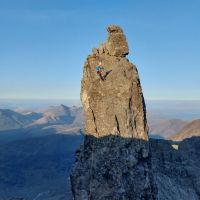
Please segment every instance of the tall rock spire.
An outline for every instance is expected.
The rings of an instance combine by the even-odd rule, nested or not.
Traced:
[[[81,91],[81,99],[85,114],[85,134],[84,143],[76,153],[76,161],[71,173],[71,181],[73,194],[75,200],[129,200],[137,200],[146,199],[151,200],[155,199],[155,192],[154,183],[149,160],[148,131],[146,116],[145,104],[138,74],[136,66],[129,62],[126,56],[129,52],[126,38],[121,28],[117,26],[109,26],[107,29],[109,34],[105,43],[100,45],[98,49],[94,47],[92,55],[89,55],[84,65],[84,68]]]
[[[145,109],[145,105],[139,78],[136,66],[129,62],[126,56],[129,52],[126,38],[121,28],[117,26],[110,26],[107,28],[109,35],[105,44],[101,44],[98,49],[93,49],[93,54],[88,57],[86,63],[85,61],[81,93],[81,98],[86,117],[85,126],[85,133],[88,135],[92,135],[95,137],[101,137],[109,135],[116,135],[127,138],[135,138],[148,140],[148,132]],[[98,74],[96,68],[99,64],[103,69],[101,70],[102,76],[106,76],[105,80],[102,80]]]

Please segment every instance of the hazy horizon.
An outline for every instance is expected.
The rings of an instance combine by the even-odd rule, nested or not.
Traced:
[[[159,116],[161,118],[169,118],[187,120],[199,119],[200,113],[200,100],[146,100],[147,115],[148,114],[155,114]],[[41,109],[45,109],[51,106],[58,106],[62,104],[69,107],[73,106],[82,107],[80,100],[64,99],[42,99],[44,100],[38,99],[32,99],[26,100],[28,99],[14,100],[4,100],[0,99],[0,109],[9,109],[17,111],[17,110],[21,110],[36,111]]]

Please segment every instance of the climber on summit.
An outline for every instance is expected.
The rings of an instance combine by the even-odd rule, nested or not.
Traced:
[[[104,69],[102,66],[102,64],[100,61],[98,66],[96,66],[96,69],[97,73],[102,81],[105,81],[107,76],[108,76],[108,75],[112,70],[107,71],[103,77],[102,73]]]

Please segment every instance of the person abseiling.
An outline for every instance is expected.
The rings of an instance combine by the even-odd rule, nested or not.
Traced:
[[[102,81],[104,81],[105,80],[102,74],[102,73],[104,69],[101,65],[103,64],[101,63],[100,61],[98,66],[96,66],[96,69],[97,73]]]
[[[102,64],[100,61],[98,66],[96,66],[96,69],[97,73],[102,81],[105,81],[107,76],[112,70],[107,71],[103,77],[103,73],[104,67],[103,69]]]

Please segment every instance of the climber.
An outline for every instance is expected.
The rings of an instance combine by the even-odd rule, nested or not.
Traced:
[[[102,71],[105,69],[101,66],[101,62],[100,61],[98,66],[96,66],[97,75],[98,74],[102,81],[106,80],[105,79],[102,74]]]
[[[102,65],[100,61],[98,66],[96,66],[96,69],[97,73],[102,81],[105,81],[107,76],[108,76],[108,75],[112,70],[107,71],[103,77],[102,73],[104,69],[101,65]]]

